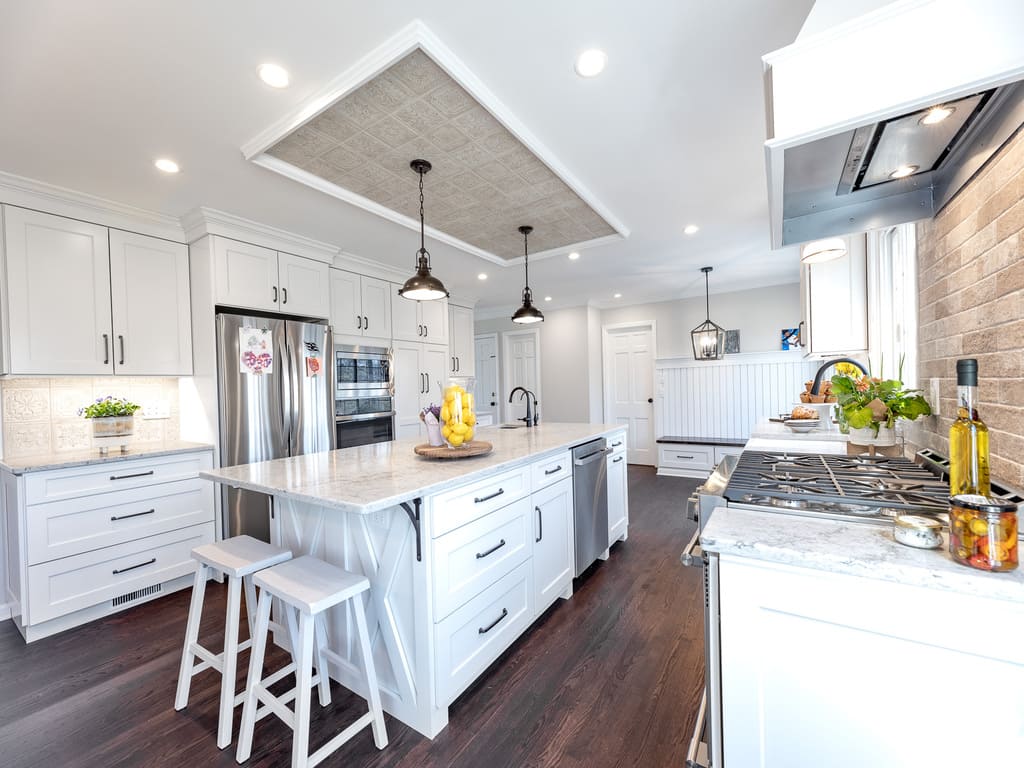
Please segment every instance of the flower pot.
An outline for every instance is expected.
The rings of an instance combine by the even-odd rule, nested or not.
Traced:
[[[880,426],[877,436],[870,427],[857,429],[849,428],[849,440],[847,444],[847,455],[855,455],[866,453],[873,455],[877,454],[887,456],[897,457],[902,455],[902,447],[899,442],[894,429],[886,426]]]
[[[120,437],[128,436],[132,434],[134,425],[134,416],[131,415],[127,416],[121,416],[99,417],[91,419],[93,431],[93,436],[97,438]]]

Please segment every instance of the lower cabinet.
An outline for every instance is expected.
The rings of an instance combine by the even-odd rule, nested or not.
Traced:
[[[567,478],[534,493],[532,497],[533,525],[533,565],[537,612],[543,611],[571,586],[574,570],[573,497],[572,479]]]
[[[619,540],[625,540],[627,536],[628,520],[628,490],[626,452],[624,446],[620,449],[613,449],[606,459],[608,503],[609,546]]]

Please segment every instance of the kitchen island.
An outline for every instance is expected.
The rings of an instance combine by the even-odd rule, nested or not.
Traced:
[[[492,453],[462,460],[426,460],[412,451],[421,440],[409,439],[205,471],[202,478],[270,495],[272,542],[368,576],[371,586],[367,615],[384,709],[398,719],[431,739],[448,724],[448,706],[557,599],[571,597],[574,568],[573,501],[571,448],[598,437],[608,438],[608,471],[621,472],[621,480],[609,478],[609,539],[626,539],[625,428],[620,425],[582,424],[545,424],[532,428],[478,430],[477,439],[493,443]],[[343,605],[328,616],[330,645],[347,663],[330,668],[331,677],[365,697],[351,618]]]

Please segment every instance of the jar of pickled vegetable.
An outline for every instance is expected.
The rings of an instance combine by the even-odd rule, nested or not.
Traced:
[[[958,562],[984,570],[1001,572],[1016,569],[1018,565],[1018,511],[1015,503],[976,494],[965,494],[950,497],[950,528],[949,545],[951,554]]]

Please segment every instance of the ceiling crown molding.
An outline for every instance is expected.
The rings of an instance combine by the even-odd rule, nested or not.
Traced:
[[[192,243],[207,235],[217,235],[301,256],[330,264],[341,251],[337,246],[211,208],[200,206],[186,213],[181,220],[187,242]]]

